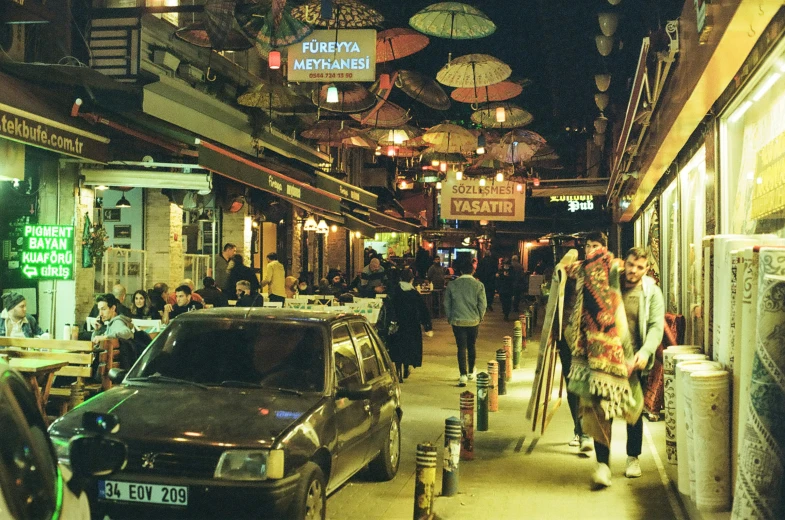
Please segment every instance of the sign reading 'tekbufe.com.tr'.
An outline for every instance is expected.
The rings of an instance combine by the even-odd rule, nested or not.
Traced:
[[[288,47],[288,80],[304,82],[375,82],[376,52],[376,31],[372,29],[344,29],[342,30],[315,30],[306,40]]]
[[[446,219],[469,220],[520,221],[524,221],[525,211],[525,195],[523,191],[517,191],[516,183],[510,181],[489,183],[485,186],[480,186],[479,180],[467,180],[457,181],[452,179],[443,182],[441,209],[441,218]]]

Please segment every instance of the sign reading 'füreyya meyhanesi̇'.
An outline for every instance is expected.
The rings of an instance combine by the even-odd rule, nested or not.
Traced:
[[[376,31],[372,29],[344,29],[342,30],[315,30],[306,40],[288,47],[288,80],[304,82],[375,82],[376,54]]]
[[[490,183],[481,187],[479,180],[466,180],[458,181],[451,178],[443,182],[441,209],[441,218],[446,219],[469,220],[520,221],[524,221],[525,209],[525,194],[517,189],[516,183],[507,181]]]
[[[23,229],[24,246],[21,252],[21,266],[23,275],[30,279],[55,279],[68,280],[73,278],[74,254],[74,226],[26,224]]]

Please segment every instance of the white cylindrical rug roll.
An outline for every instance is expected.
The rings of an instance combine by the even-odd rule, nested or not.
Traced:
[[[677,357],[676,372],[677,430],[678,490],[685,495],[690,496],[691,492],[690,485],[690,477],[691,452],[693,439],[692,432],[691,401],[688,374],[692,372],[706,370],[718,370],[722,368],[721,363],[703,359],[678,359],[682,356],[695,356],[693,355],[682,355]]]
[[[666,439],[666,453],[669,464],[677,464],[676,443],[676,407],[674,377],[674,356],[681,354],[694,353],[700,353],[702,349],[698,346],[690,345],[678,345],[668,347],[664,350],[663,357],[665,423]]]
[[[717,371],[700,371],[691,373],[688,379],[691,396],[693,442],[691,474],[691,489],[695,492],[694,501],[699,511],[727,511],[731,506],[730,467],[730,374],[722,369]]]

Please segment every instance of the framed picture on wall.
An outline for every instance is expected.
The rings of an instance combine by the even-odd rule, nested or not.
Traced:
[[[138,262],[129,262],[128,265],[127,272],[128,276],[139,276],[140,272],[140,263]]]
[[[121,208],[108,208],[103,210],[103,220],[109,222],[115,222],[121,220]]]
[[[131,234],[131,225],[114,225],[114,239],[130,239],[132,235]]]

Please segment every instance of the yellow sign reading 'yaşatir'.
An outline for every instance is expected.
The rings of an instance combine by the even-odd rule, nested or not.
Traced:
[[[756,155],[756,184],[754,188],[753,197],[750,213],[750,218],[756,220],[785,210],[785,132],[780,134],[761,148]]]
[[[525,193],[517,190],[516,183],[506,181],[489,183],[484,186],[480,185],[479,180],[466,180],[458,181],[453,179],[444,181],[442,191],[441,218],[446,219],[469,220],[520,221],[524,221],[525,211]]]
[[[315,30],[306,40],[288,47],[288,80],[304,82],[375,82],[376,52],[376,31],[372,29],[344,29],[342,30]]]

